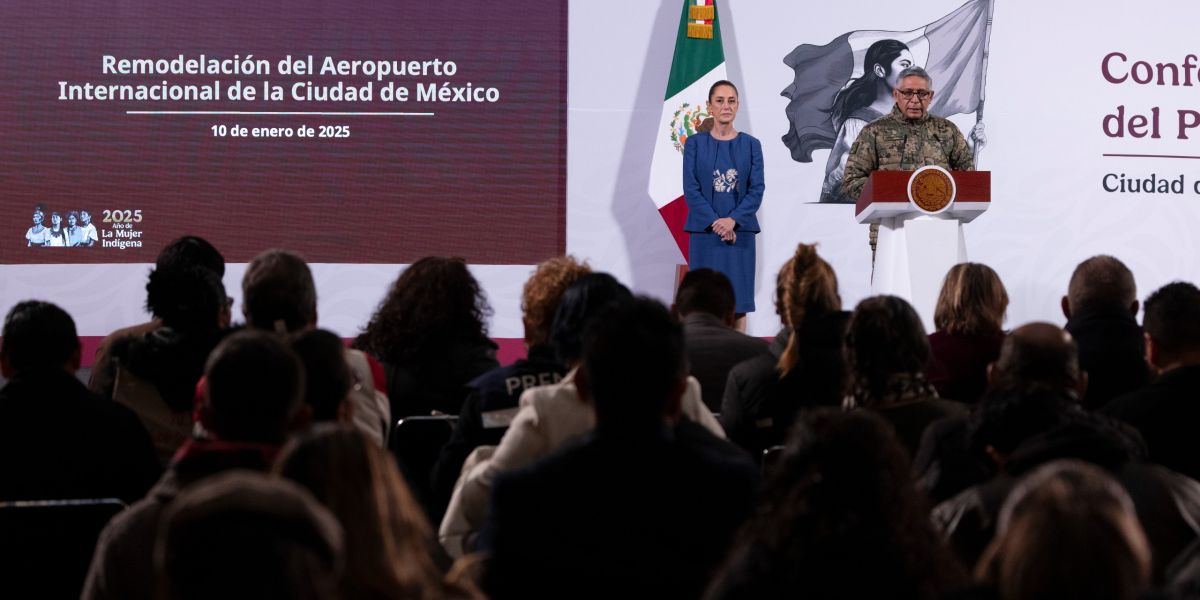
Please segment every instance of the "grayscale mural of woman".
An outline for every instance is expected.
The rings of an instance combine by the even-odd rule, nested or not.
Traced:
[[[885,39],[872,43],[864,56],[863,75],[851,82],[837,94],[829,110],[837,135],[826,165],[826,175],[822,187],[820,203],[853,203],[840,191],[847,156],[852,145],[865,125],[889,113],[895,103],[892,93],[898,75],[903,69],[914,65],[914,58],[907,45],[895,39]]]

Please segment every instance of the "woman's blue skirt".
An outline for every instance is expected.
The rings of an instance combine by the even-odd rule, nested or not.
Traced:
[[[689,244],[689,269],[709,268],[725,274],[732,284],[735,293],[737,313],[747,313],[755,311],[754,292],[755,262],[755,232],[737,232],[736,242],[731,244],[721,240],[720,236],[714,233],[691,233]]]

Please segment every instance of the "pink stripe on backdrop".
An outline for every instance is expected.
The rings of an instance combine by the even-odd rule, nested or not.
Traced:
[[[497,359],[501,365],[507,365],[527,356],[526,347],[522,338],[492,338],[499,347],[497,351]],[[80,336],[82,359],[82,367],[90,367],[94,364],[96,350],[104,336]],[[351,339],[346,339],[348,345]]]

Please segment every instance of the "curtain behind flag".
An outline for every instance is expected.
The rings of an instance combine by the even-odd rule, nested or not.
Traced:
[[[837,93],[864,74],[864,61],[868,48],[878,40],[893,39],[906,44],[917,66],[923,66],[933,79],[933,87],[936,93],[929,112],[942,117],[976,111],[981,101],[986,52],[986,39],[991,0],[970,0],[955,11],[932,23],[911,31],[887,31],[867,30],[851,31],[822,46],[802,43],[784,58],[784,63],[795,71],[795,80],[780,94],[790,99],[785,111],[789,121],[789,129],[782,139],[797,162],[811,162],[813,151],[831,148],[838,134],[831,111]]]
[[[688,239],[683,227],[687,217],[687,205],[683,198],[682,179],[682,152],[687,136],[692,135],[708,116],[706,109],[708,88],[714,83],[727,78],[715,0],[685,0],[676,40],[676,44],[661,117],[655,132],[655,144],[651,166],[648,191],[685,259],[688,255]]]

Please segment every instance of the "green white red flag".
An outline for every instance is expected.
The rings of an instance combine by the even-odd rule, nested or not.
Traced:
[[[688,253],[688,240],[683,228],[687,215],[687,205],[683,198],[682,177],[682,152],[687,136],[692,135],[708,115],[706,111],[708,89],[713,83],[727,78],[715,0],[685,0],[677,32],[677,38],[661,116],[656,132],[648,191],[686,260]]]

